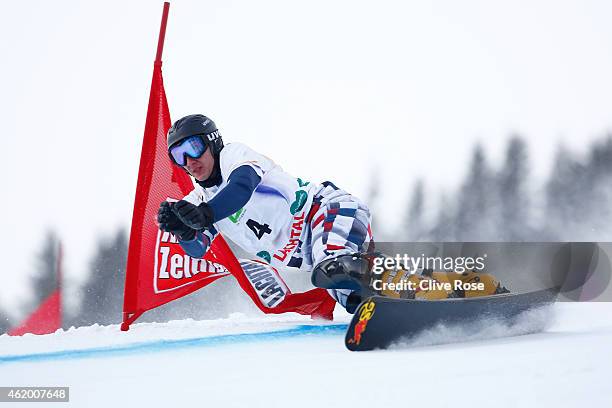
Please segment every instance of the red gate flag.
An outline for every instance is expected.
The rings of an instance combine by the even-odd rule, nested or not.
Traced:
[[[181,169],[172,165],[167,155],[166,144],[166,134],[171,124],[169,111],[163,83],[161,58],[170,3],[165,2],[150,93],[134,206],[127,262],[122,330],[127,330],[130,324],[144,312],[183,296],[229,274],[227,270],[221,265],[210,261],[224,262],[224,253],[214,250],[219,243],[214,243],[205,260],[196,260],[186,256],[178,244],[174,236],[159,230],[155,222],[159,204],[169,198],[180,199],[193,188],[191,180]]]
[[[270,306],[262,302],[270,297],[282,284],[269,275],[265,282],[260,280],[263,275],[250,277],[244,270],[221,235],[217,235],[203,259],[195,259],[186,255],[173,235],[159,230],[156,223],[156,215],[161,202],[181,199],[193,189],[193,184],[186,172],[171,163],[168,157],[166,143],[166,134],[171,125],[169,110],[163,84],[161,55],[163,47],[169,4],[165,2],[152,81],[143,142],[130,236],[124,293],[123,323],[120,328],[125,331],[144,312],[186,295],[223,277],[232,274],[261,310],[267,313],[279,313],[290,311],[330,318],[334,300],[323,290],[317,289],[301,294],[293,294],[286,290],[278,302]],[[265,292],[258,293],[259,288]]]
[[[55,290],[39,305],[37,309],[22,322],[21,325],[10,330],[8,334],[12,336],[20,336],[27,333],[38,334],[47,334],[52,333],[61,328],[62,323],[61,314],[62,316],[61,301],[61,282],[62,276],[61,272],[62,258],[62,246],[59,242],[56,263],[56,281]]]

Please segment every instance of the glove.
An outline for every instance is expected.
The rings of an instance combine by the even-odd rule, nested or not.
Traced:
[[[176,204],[165,201],[160,204],[158,212],[157,219],[158,225],[161,230],[171,233],[178,237],[180,240],[187,241],[192,240],[195,236],[196,230],[184,224],[171,209]]]
[[[181,200],[174,204],[172,210],[180,220],[187,226],[196,230],[209,229],[213,223],[213,212],[211,207],[206,203],[202,203],[197,206],[185,200]]]

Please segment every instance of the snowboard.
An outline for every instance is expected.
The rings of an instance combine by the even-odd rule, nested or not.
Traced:
[[[358,307],[348,327],[345,339],[345,346],[352,351],[364,351],[376,349],[383,349],[400,340],[410,339],[423,331],[434,327],[439,324],[447,324],[454,325],[490,319],[502,320],[511,324],[522,313],[553,303],[559,291],[553,288],[525,293],[507,293],[481,297],[433,300],[396,299],[379,296],[368,297]]]

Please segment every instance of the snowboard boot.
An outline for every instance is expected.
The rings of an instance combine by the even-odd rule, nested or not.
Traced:
[[[311,277],[312,284],[317,287],[327,289],[331,296],[335,299],[350,313],[353,314],[363,299],[376,294],[370,289],[371,273],[373,263],[373,259],[380,255],[372,253],[355,253],[341,255],[327,259],[314,266]],[[346,298],[341,300],[338,296],[336,292],[344,292],[347,290],[352,291]]]
[[[331,289],[348,289],[360,292],[364,291],[368,293],[373,260],[379,254],[355,253],[353,254],[346,254],[327,259],[321,262],[313,268],[311,279],[313,285],[320,288]]]

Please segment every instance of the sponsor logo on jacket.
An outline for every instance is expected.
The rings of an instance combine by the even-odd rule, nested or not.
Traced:
[[[300,243],[299,239],[301,235],[303,230],[305,214],[301,213],[300,215],[294,215],[291,229],[290,234],[289,241],[282,249],[278,250],[273,254],[274,258],[280,261],[284,261],[287,257],[290,254],[298,247]]]

